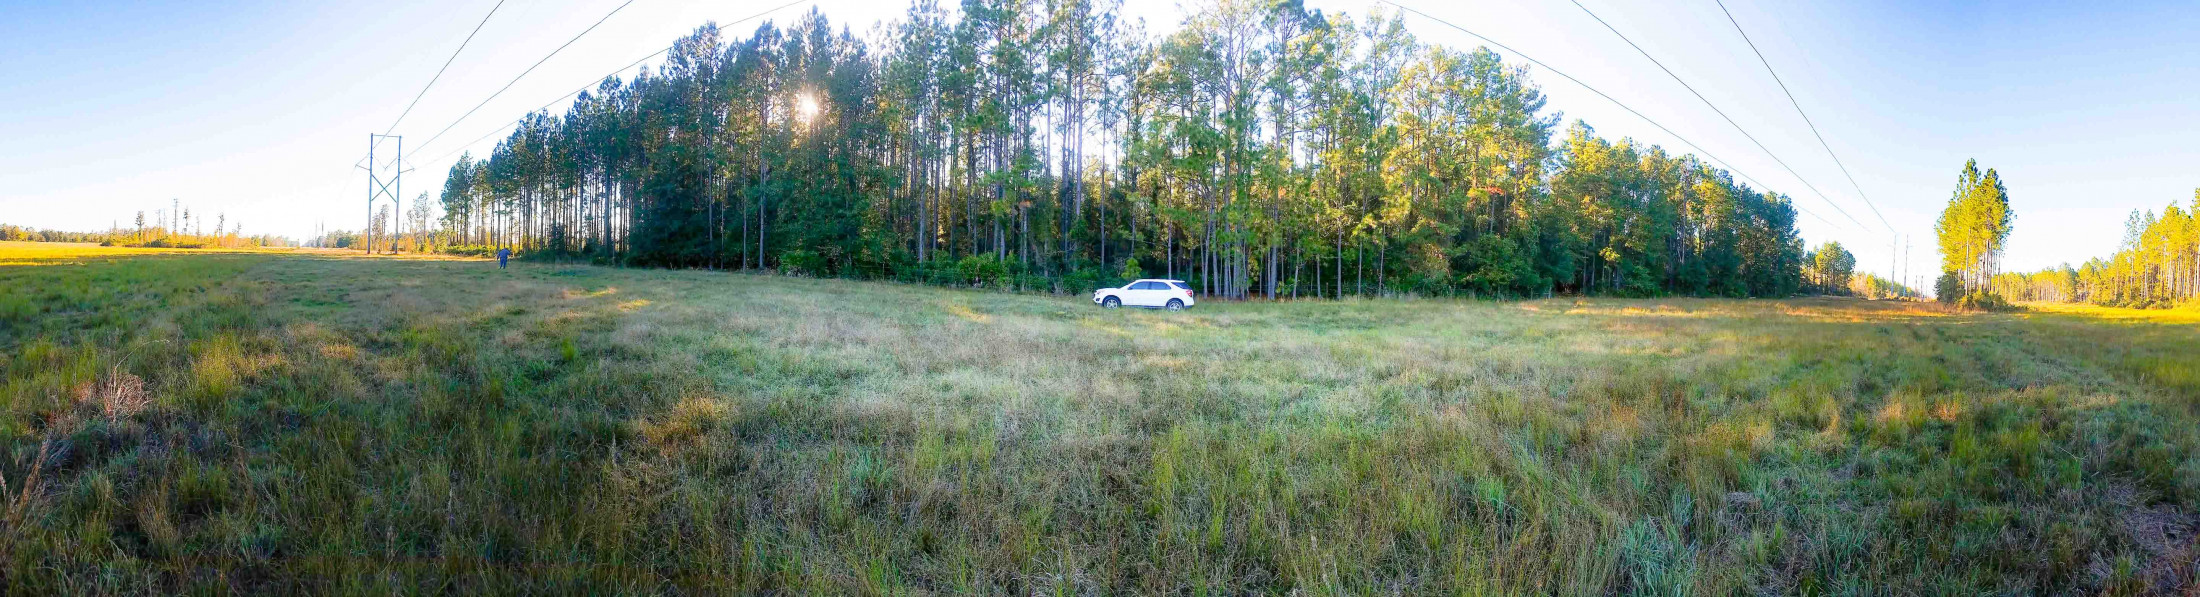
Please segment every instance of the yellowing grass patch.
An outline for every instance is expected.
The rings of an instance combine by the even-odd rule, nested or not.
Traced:
[[[2037,313],[2076,316],[2107,321],[2139,323],[2191,324],[2200,323],[2200,308],[2189,307],[2176,309],[2135,309],[2084,304],[2052,303],[2025,303],[2023,307]]]
[[[991,316],[986,314],[975,312],[967,306],[962,304],[949,304],[944,307],[948,312],[967,321],[983,324],[991,322]]]

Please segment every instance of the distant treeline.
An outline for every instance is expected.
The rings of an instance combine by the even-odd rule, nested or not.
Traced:
[[[1562,125],[1524,69],[1485,49],[1464,52],[1418,43],[1395,17],[1364,20],[1306,10],[1298,3],[1227,0],[1198,9],[1176,33],[1153,39],[1107,4],[1075,0],[969,0],[956,12],[925,0],[867,43],[812,12],[785,29],[769,24],[738,40],[710,24],[675,42],[661,65],[628,79],[608,78],[560,114],[533,113],[485,158],[463,157],[449,172],[440,200],[443,243],[460,246],[513,246],[537,255],[652,266],[775,269],[809,274],[1078,290],[1130,276],[1177,276],[1209,295],[1284,297],[1398,293],[1520,296],[1549,294],[1784,296],[1804,290],[1804,251],[1789,198],[1747,186],[1695,157],[1597,134],[1585,124]]]
[[[0,224],[0,241],[55,242],[82,243],[97,243],[105,241],[109,238],[108,233],[97,233],[75,232],[47,229],[36,229],[20,226]]]
[[[289,239],[271,235],[244,235],[240,227],[225,230],[218,225],[212,234],[203,230],[185,231],[172,231],[166,227],[154,226],[98,232],[74,232],[0,224],[0,241],[92,243],[110,246],[170,248],[231,248],[293,245]]]

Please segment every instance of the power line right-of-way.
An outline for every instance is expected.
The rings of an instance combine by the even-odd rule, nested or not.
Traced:
[[[1609,101],[1694,149],[1702,155],[1765,190],[1771,188],[1727,161],[1717,157],[1702,146],[1692,141],[1614,97],[1579,79],[1498,41],[1422,11],[1388,0],[1373,0],[1394,7],[1456,30],[1495,46],[1543,68]],[[1800,205],[1790,202],[1796,209],[1832,226],[1839,226]]]
[[[1723,13],[1759,59],[1821,144],[1873,213],[1893,233],[1894,228],[1879,211],[1818,130],[1813,122],[1803,110],[1794,95],[1787,87],[1762,53],[1723,4],[1723,0],[1715,0]]]

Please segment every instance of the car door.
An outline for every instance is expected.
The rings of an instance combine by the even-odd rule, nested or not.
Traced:
[[[1139,281],[1133,283],[1125,293],[1124,303],[1129,306],[1149,307],[1158,305],[1155,301],[1159,293],[1157,289],[1158,283],[1147,281]]]

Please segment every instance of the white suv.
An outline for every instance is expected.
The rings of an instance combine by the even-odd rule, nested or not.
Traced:
[[[1192,307],[1195,301],[1185,282],[1178,280],[1154,279],[1140,279],[1119,288],[1103,288],[1096,290],[1092,298],[1093,302],[1103,307],[1112,309],[1124,306],[1163,308],[1174,311]]]

